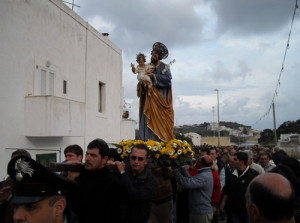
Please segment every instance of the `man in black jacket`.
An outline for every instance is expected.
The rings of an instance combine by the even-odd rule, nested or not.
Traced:
[[[122,186],[119,181],[115,178],[105,166],[108,159],[109,152],[109,148],[106,142],[101,139],[96,139],[88,144],[85,160],[85,168],[75,180],[78,182],[79,190],[69,199],[75,199],[72,203],[74,204],[73,208],[77,214],[81,223],[95,223],[99,222],[103,223],[110,222],[118,222],[119,208],[123,199],[124,190],[122,190]]]
[[[227,221],[233,223],[242,222],[246,223],[250,222],[250,221],[247,215],[245,195],[247,188],[249,184],[252,180],[254,178],[258,175],[258,172],[252,169],[247,165],[248,157],[246,153],[240,152],[234,153],[234,165],[236,169],[233,172],[226,181],[226,183],[223,189],[223,193],[224,195],[220,206],[220,210],[224,213],[224,208],[226,204],[227,217],[229,217]]]
[[[124,222],[139,223],[143,223],[148,221],[150,215],[151,205],[151,199],[154,192],[157,186],[157,182],[154,176],[148,170],[147,165],[149,161],[148,156],[148,147],[144,144],[138,144],[133,147],[130,156],[130,165],[126,170],[125,163],[117,161],[115,163],[117,166],[119,173],[121,174],[120,179],[125,187],[127,192],[126,201],[127,206],[125,218]]]

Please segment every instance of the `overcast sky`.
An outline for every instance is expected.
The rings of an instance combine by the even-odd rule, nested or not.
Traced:
[[[219,89],[220,109],[220,120],[236,122],[246,125],[250,125],[255,129],[273,128],[273,120],[272,111],[268,113],[280,75],[296,0],[162,0],[74,0],[81,7],[73,9],[101,33],[109,33],[109,39],[122,50],[123,62],[123,77],[124,95],[126,102],[131,105],[130,118],[138,120],[138,99],[136,95],[137,76],[131,73],[130,63],[135,61],[136,54],[141,52],[146,55],[149,63],[151,50],[154,42],[163,42],[168,48],[170,56],[162,62],[168,63],[172,60],[177,59],[171,68],[172,75],[173,103],[175,115],[175,125],[194,124],[217,121],[217,93],[213,89]],[[297,121],[300,117],[300,12],[296,14],[282,74],[275,98],[276,118],[277,127],[285,121]]]

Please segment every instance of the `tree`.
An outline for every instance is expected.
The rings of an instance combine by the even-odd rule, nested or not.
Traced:
[[[223,137],[229,136],[229,132],[225,130],[221,130],[223,131],[220,131],[220,136],[225,136]]]
[[[273,130],[270,129],[267,129],[263,130],[260,134],[260,138],[258,140],[259,143],[264,144],[265,144],[265,145],[270,143],[273,142],[273,141],[275,137],[274,138],[274,134]]]
[[[296,121],[287,121],[280,125],[276,132],[277,132],[277,135],[279,138],[280,134],[298,133],[300,133],[300,119]]]
[[[248,133],[248,131],[246,127],[243,127],[243,132],[242,130],[243,134],[243,135],[247,135]]]

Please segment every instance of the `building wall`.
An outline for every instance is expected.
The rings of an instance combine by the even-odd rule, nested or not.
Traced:
[[[107,38],[97,31],[59,0],[0,0],[0,90],[0,120],[1,124],[0,135],[0,179],[6,175],[6,166],[13,150],[20,148],[28,149],[34,158],[36,154],[56,152],[58,162],[61,156],[59,150],[63,150],[67,145],[78,144],[84,148],[93,138],[102,138],[108,142],[117,142],[125,137],[134,138],[135,130],[135,122],[128,120],[125,128],[122,119],[123,96],[122,89],[122,51]],[[99,82],[101,86],[102,102],[101,113],[99,111]],[[64,83],[66,83],[66,92],[64,92]]]
[[[202,137],[201,141],[201,145],[205,144],[203,143],[213,146],[218,146],[218,137]],[[220,145],[223,146],[227,146],[231,145],[230,141],[230,137],[220,137]]]

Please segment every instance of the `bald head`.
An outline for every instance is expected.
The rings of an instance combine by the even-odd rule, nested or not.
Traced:
[[[211,167],[213,163],[212,158],[208,155],[204,155],[201,159],[201,163],[203,167]]]
[[[293,215],[294,209],[294,203],[295,201],[292,187],[290,183],[286,178],[279,174],[273,173],[265,173],[254,178],[248,187],[246,195],[247,205],[248,214],[252,222],[264,222],[284,220],[290,220]]]
[[[267,174],[260,175],[253,179],[253,180],[250,184],[253,182],[256,182],[271,190],[269,191],[281,197],[285,198],[289,198],[292,194],[292,190],[291,185],[287,178],[279,174],[273,173],[265,173]]]

